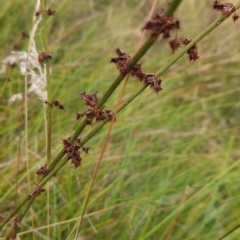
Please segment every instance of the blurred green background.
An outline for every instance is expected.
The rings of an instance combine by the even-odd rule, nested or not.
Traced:
[[[240,127],[239,123],[240,113],[239,61],[240,57],[239,30],[239,22],[234,23],[230,17],[198,44],[199,61],[190,64],[186,54],[161,77],[163,89],[157,96],[148,88],[123,111],[118,115],[91,195],[83,225],[78,239],[157,239],[217,239],[240,223],[239,213],[240,195],[239,187]],[[78,94],[82,92],[92,93],[97,91],[100,98],[119,74],[114,65],[109,63],[118,47],[132,56],[136,50],[140,36],[153,2],[148,0],[82,1],[53,0],[48,2],[50,8],[58,12],[48,20],[50,50],[52,57],[52,80],[53,96],[65,106],[65,112],[53,108],[53,156],[56,156],[61,147],[62,138],[70,136],[79,123],[75,121],[75,112],[82,112],[86,109]],[[34,94],[29,100],[28,118],[29,122],[28,134],[29,148],[25,149],[22,102],[17,102],[8,106],[8,100],[14,93],[23,92],[23,78],[16,67],[6,72],[11,82],[6,81],[5,76],[1,76],[0,121],[0,170],[2,178],[0,185],[0,215],[7,215],[18,201],[28,193],[28,175],[32,189],[38,181],[38,177],[35,173],[37,168],[46,161],[45,155],[44,106]],[[22,222],[19,239],[47,239],[46,205],[51,207],[50,232],[50,239],[74,239],[74,230],[86,196],[95,166],[98,160],[109,124],[100,133],[87,143],[90,148],[90,154],[83,157],[82,166],[76,170],[69,164],[64,167],[50,183],[50,200],[48,204],[44,193],[36,199],[32,209]],[[0,24],[1,30],[0,47],[0,58],[4,59],[17,43],[21,51],[27,51],[28,39],[21,40],[23,32],[30,34],[35,5],[35,1],[21,0],[0,1]],[[181,30],[177,35],[194,38],[221,14],[211,9],[212,1],[205,0],[199,1],[184,0],[174,16],[180,19]],[[167,43],[160,38],[141,60],[143,71],[150,73],[158,71],[173,55]],[[127,86],[125,98],[142,85],[135,79],[130,79]],[[113,109],[120,94],[123,83],[106,104],[107,108]],[[41,23],[35,36],[38,51],[42,52]],[[226,239],[240,239],[240,230],[237,230]],[[166,0],[157,2],[156,11],[166,6]],[[26,170],[26,151],[28,151],[31,171]],[[89,126],[84,131],[85,136],[94,126]],[[19,177],[19,184],[16,196],[16,182]]]

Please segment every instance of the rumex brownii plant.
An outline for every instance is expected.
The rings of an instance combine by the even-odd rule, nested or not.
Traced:
[[[76,168],[80,166],[82,159],[80,155],[80,150],[88,154],[89,149],[83,145],[100,130],[105,124],[113,119],[114,113],[110,110],[105,110],[104,104],[126,75],[130,75],[143,83],[142,87],[130,96],[121,106],[119,112],[123,109],[145,89],[149,86],[156,94],[162,89],[160,75],[164,72],[182,56],[187,52],[190,62],[194,62],[199,58],[197,50],[197,43],[227,18],[233,14],[233,20],[235,21],[239,18],[236,11],[239,7],[228,3],[224,4],[214,0],[213,9],[221,12],[222,16],[218,19],[196,38],[192,40],[185,37],[170,39],[172,30],[180,31],[180,21],[172,16],[173,12],[181,1],[173,1],[168,10],[163,15],[157,14],[150,21],[146,23],[143,29],[150,31],[150,37],[136,54],[132,57],[118,48],[116,51],[117,57],[111,59],[111,62],[115,64],[120,73],[116,80],[100,100],[97,96],[97,93],[87,94],[84,92],[79,95],[88,107],[86,111],[82,113],[77,113],[77,120],[82,120],[81,124],[72,137],[63,139],[63,149],[53,161],[51,161],[51,154],[48,153],[48,161],[36,173],[42,177],[33,191],[29,194],[17,205],[15,210],[6,217],[1,215],[0,219],[2,223],[1,227],[5,226],[6,223],[13,219],[14,225],[19,227],[22,218],[33,202],[44,190],[43,186],[70,160],[71,164]],[[141,65],[137,63],[161,34],[163,39],[167,39],[172,50],[174,52],[179,48],[182,43],[185,47],[178,54],[157,73],[143,73]],[[50,71],[48,62],[52,57],[46,44],[44,51],[38,55],[38,60],[40,64],[46,63],[46,80],[50,75]],[[60,109],[64,109],[63,105],[57,100],[53,100],[48,97],[45,101],[48,108],[48,120],[51,120],[50,107],[55,106]],[[87,125],[93,124],[94,120],[103,122],[98,125],[84,138],[80,140],[78,137]],[[42,9],[36,12],[36,16],[44,15],[43,17],[55,15],[55,11]],[[20,211],[25,205],[24,214],[20,215]],[[50,89],[48,85],[47,89]]]
[[[88,110],[82,113],[77,113],[76,119],[79,120],[83,118],[85,115],[87,125],[91,125],[93,123],[94,119],[98,122],[98,121],[102,121],[106,119],[111,120],[113,116],[113,114],[111,110],[104,110],[105,106],[101,106],[99,109],[97,106],[98,101],[99,103],[99,98],[97,97],[97,93],[89,94],[87,94],[84,92],[80,94],[81,99],[85,102],[85,106],[86,105],[89,107]]]

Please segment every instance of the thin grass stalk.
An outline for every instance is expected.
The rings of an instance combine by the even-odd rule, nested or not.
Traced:
[[[123,98],[124,94],[130,75],[128,74],[125,81],[124,85],[121,92],[120,97],[116,105],[113,118],[109,127],[108,133],[107,133],[100,156],[94,171],[93,176],[86,199],[84,203],[84,205],[81,216],[80,217],[79,223],[77,225],[77,229],[75,237],[75,239],[77,239],[80,231],[81,225],[83,221],[87,207],[91,192],[101,163],[108,141],[114,123],[121,103]],[[143,31],[137,47],[136,51],[137,53],[140,48],[146,32],[145,28],[144,31]],[[149,20],[151,19],[153,12],[155,8],[156,4],[157,1],[155,0],[153,3],[152,7],[149,14],[148,19]]]
[[[23,101],[24,109],[24,120],[25,134],[25,144],[27,164],[27,169],[28,174],[27,176],[28,182],[28,186],[29,192],[31,188],[30,185],[30,166],[28,152],[29,147],[28,146],[28,97],[27,93],[28,87],[28,76],[29,75],[25,74],[24,81]],[[34,11],[33,20],[33,27],[30,33],[30,37],[28,47],[28,55],[29,57],[31,45],[34,40],[34,38],[37,28],[39,22],[37,20],[36,22],[35,13]],[[32,207],[31,209],[31,214],[32,226],[34,229],[34,215]],[[39,0],[37,0],[35,8],[37,9],[39,6]],[[32,236],[34,240],[35,238],[34,232]],[[30,64],[29,63],[27,57],[27,61],[26,65]]]
[[[225,174],[229,172],[233,169],[240,165],[240,159],[237,160],[223,172],[222,172],[217,176],[215,177],[209,182],[196,192],[192,195],[184,202],[184,206],[180,205],[167,216],[158,224],[151,229],[146,235],[141,238],[141,240],[150,239],[149,237],[157,231],[159,230],[159,228],[165,224],[172,219],[173,219],[176,214],[179,210],[182,210],[197,197],[201,193],[211,185],[221,179],[222,179]]]
[[[50,165],[51,159],[51,150],[52,130],[52,113],[50,104],[47,104],[46,109],[46,121],[47,125],[46,140],[47,163],[49,165]],[[48,34],[47,24],[47,20],[48,16],[46,14],[42,14],[42,24],[43,22],[42,27],[43,31],[42,32],[42,36],[44,51],[48,53],[49,53]],[[47,98],[47,102],[50,103],[52,99],[51,92],[51,85],[50,70],[50,66],[49,61],[46,61],[46,82]],[[47,196],[47,225],[51,224],[50,223],[50,188],[48,183],[47,186],[47,190],[46,188]],[[47,9],[45,5],[44,0],[41,0],[41,9],[43,13],[46,9]],[[50,237],[50,228],[47,229],[47,235],[49,239]],[[28,207],[26,210],[27,211]]]
[[[99,159],[95,167],[93,175],[89,189],[84,205],[77,229],[76,233],[75,238],[77,240],[80,230],[87,207],[87,206],[90,196],[95,180],[103,158],[103,155],[107,146],[107,144],[109,140],[110,134],[112,130],[116,117],[119,108],[126,89],[127,83],[130,75],[128,74],[120,95],[120,97],[116,105],[112,120],[107,133],[100,155]]]
[[[51,160],[51,117],[51,108],[49,104],[48,104],[46,108],[47,114],[46,113],[47,117],[47,161],[48,165],[50,164]],[[49,54],[48,34],[47,23],[47,17],[49,17],[45,14],[42,14],[42,38],[44,50],[45,51]],[[51,87],[50,70],[50,66],[49,61],[47,61],[45,62],[46,66],[46,83],[47,97],[47,101],[50,102],[51,102]],[[43,13],[46,10],[44,2],[44,0],[41,0],[41,9]]]

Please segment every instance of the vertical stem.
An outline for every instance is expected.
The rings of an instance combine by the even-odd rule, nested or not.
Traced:
[[[47,104],[46,109],[46,125],[47,123],[46,129],[47,127],[46,136],[46,143],[47,161],[47,165],[49,166],[51,162],[51,143],[52,127],[51,123],[52,121],[52,117],[51,108],[50,104]],[[47,17],[48,17],[45,13],[46,7],[44,3],[44,0],[41,0],[42,21],[43,23],[43,32],[42,36],[44,51],[48,53],[49,54],[48,34],[47,23]],[[47,98],[47,102],[50,103],[52,99],[51,92],[50,66],[48,59],[46,62],[46,84]],[[49,184],[48,182],[46,191],[47,193],[47,224],[49,227],[50,221],[50,197]],[[48,226],[47,230],[47,234],[49,240],[50,238],[50,229]]]
[[[46,108],[47,124],[47,132],[46,136],[47,142],[47,164],[49,165],[51,161],[51,116],[51,108],[49,104],[48,104]],[[44,51],[47,51],[45,52],[49,53],[48,35],[47,22],[47,15],[45,14],[41,14],[43,15],[42,18],[43,26],[42,24],[43,29],[43,33],[42,36]],[[50,70],[50,66],[48,61],[46,61],[46,83],[47,97],[47,101],[50,102],[51,102],[51,87]],[[44,2],[44,0],[41,0],[41,9],[43,13],[46,10]]]

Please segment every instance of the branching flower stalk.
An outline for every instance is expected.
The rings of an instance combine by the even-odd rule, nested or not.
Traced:
[[[223,15],[215,21],[205,30],[195,38],[175,56],[164,66],[157,72],[157,76],[159,76],[165,72],[168,69],[180,58],[186,53],[188,53],[190,49],[218,26],[229,16]],[[51,170],[48,175],[44,176],[38,184],[39,189],[41,189],[65,164],[69,161],[67,157],[64,157],[64,150],[54,159],[54,166],[52,165],[53,168],[48,169]],[[36,197],[32,198],[29,201],[29,196],[26,196],[16,207],[2,222],[1,227],[2,229],[6,224],[12,218],[25,206],[26,211],[32,204]],[[124,102],[119,109],[118,112],[120,112],[142,92],[150,85],[148,84],[144,84]],[[110,120],[106,119],[96,126],[86,137],[81,140],[81,144],[83,145],[91,139],[91,138]],[[109,97],[110,97],[111,93],[109,95],[109,89],[105,95],[105,100],[101,100],[98,104],[98,106],[102,106]],[[119,84],[115,83],[122,80],[119,76],[112,85],[110,89],[116,88]],[[81,125],[77,131],[83,130],[86,125],[86,119]],[[143,56],[139,56],[139,58],[137,61],[135,55],[131,61],[136,61],[135,63]],[[146,40],[148,41],[143,45],[144,49],[150,42],[150,40]],[[240,8],[240,3],[235,6],[235,10]],[[75,136],[77,140],[77,137],[74,133],[74,138]],[[151,42],[150,47],[154,42]],[[74,139],[72,137],[71,141]],[[147,51],[146,50],[143,54]]]
[[[158,37],[158,36],[154,37],[151,37],[147,40],[145,42],[137,52],[132,58],[129,64],[129,68],[135,65],[146,53],[150,48],[156,41]],[[125,77],[127,75],[127,71],[126,73],[120,74],[119,75],[111,85],[104,95],[102,97],[98,103],[97,107],[99,108],[102,107],[112,94],[122,81]],[[172,16],[181,2],[183,0],[173,0],[169,7],[168,8],[165,13],[166,16]],[[84,119],[71,138],[71,142],[75,141],[87,125],[86,119]],[[48,167],[49,171],[51,171],[56,165],[62,158],[63,158],[64,154],[62,150],[55,158]]]

